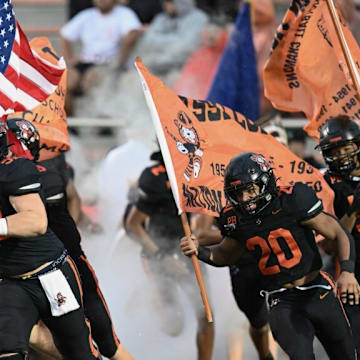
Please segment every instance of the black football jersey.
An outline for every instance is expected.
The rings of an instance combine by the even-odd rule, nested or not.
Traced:
[[[66,187],[68,182],[71,178],[71,170],[65,160],[64,154],[63,154],[54,158],[37,163],[37,168],[40,173],[40,179],[45,197],[46,209],[48,217],[48,225],[57,236],[61,240],[73,258],[80,256],[83,252],[80,245],[81,237],[76,225],[67,208],[66,195]],[[55,196],[61,194],[61,198],[51,199]]]
[[[334,202],[334,209],[336,216],[340,219],[344,216],[352,203],[355,189],[360,182],[360,177],[353,177],[350,179],[342,179],[339,177],[332,176],[328,174],[325,174],[324,177],[327,182],[333,190],[335,195]],[[353,235],[359,237],[360,235],[360,220],[357,220],[354,228]]]
[[[224,209],[221,215],[221,229],[222,235],[236,239],[244,250],[248,251],[256,260],[259,269],[262,275],[262,288],[268,290],[274,290],[280,288],[285,284],[300,278],[314,270],[320,270],[322,262],[312,230],[300,224],[300,222],[318,215],[323,209],[321,200],[317,198],[315,192],[309,187],[302,183],[297,183],[291,187],[283,188],[280,193],[259,216],[255,216],[250,220],[242,221],[230,207]]]
[[[49,228],[45,234],[37,237],[19,238],[10,237],[0,241],[0,276],[15,275],[21,274],[32,270],[49,261],[54,260],[60,256],[64,248],[63,244],[60,241]],[[39,193],[41,188],[39,173],[32,161],[22,158],[10,158],[0,162],[0,205],[1,217],[9,216],[16,213],[9,201],[9,196],[20,196],[32,193]]]
[[[71,177],[71,173],[69,168],[66,163],[64,153],[52,159],[47,160],[36,163],[37,168],[41,175],[41,182],[45,198],[50,198],[55,195],[65,193],[66,187],[68,182]]]
[[[360,183],[360,177],[353,177],[349,179],[342,179],[338,177],[332,176],[328,174],[325,174],[324,178],[333,190],[335,195],[334,202],[334,209],[336,216],[340,219],[346,214],[353,201],[354,195],[354,191]],[[357,254],[360,254],[360,216],[358,216],[355,223],[352,233],[355,240],[355,249]],[[356,258],[356,277],[360,279],[360,259],[359,255]]]
[[[168,250],[173,250],[177,248],[179,243],[179,239],[184,233],[181,220],[178,214],[178,211],[171,190],[165,167],[162,165],[155,165],[145,169],[142,173],[138,181],[139,197],[135,204],[138,209],[149,216],[149,221],[147,225],[147,229],[152,239],[161,249]]]

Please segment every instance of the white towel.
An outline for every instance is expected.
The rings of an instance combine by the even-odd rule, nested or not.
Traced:
[[[66,314],[79,308],[80,306],[77,301],[68,282],[63,274],[60,270],[55,270],[44,274],[38,277],[49,301],[51,308],[52,315],[57,317]]]

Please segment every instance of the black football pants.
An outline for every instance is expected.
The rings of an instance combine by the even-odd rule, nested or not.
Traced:
[[[269,295],[269,302],[270,310],[269,317],[271,330],[274,338],[291,360],[308,360],[315,359],[313,348],[313,342],[315,335],[324,347],[330,359],[331,360],[356,360],[355,347],[350,326],[339,298],[335,296],[332,289],[328,290],[320,287],[314,287],[306,290],[302,290],[295,288],[276,293]],[[333,285],[332,281],[327,274],[321,273],[317,278],[310,283],[306,284],[306,287],[321,285]]]

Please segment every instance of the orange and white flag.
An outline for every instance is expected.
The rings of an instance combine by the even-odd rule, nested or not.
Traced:
[[[194,212],[217,216],[226,202],[223,191],[223,178],[226,166],[232,157],[242,152],[255,152],[264,155],[271,164],[279,181],[279,186],[287,186],[299,181],[306,183],[313,187],[323,202],[325,208],[328,212],[333,213],[332,203],[333,193],[320,172],[295,155],[287,148],[253,122],[242,115],[228,108],[214,102],[193,100],[189,98],[179,97],[158,78],[151,74],[138,57],[135,64],[141,78],[144,92],[151,114],[165,163],[173,194],[179,213],[186,212]]]
[[[55,157],[61,153],[70,150],[70,141],[67,126],[67,118],[64,106],[66,91],[66,81],[67,71],[65,70],[62,75],[61,79],[55,91],[39,105],[33,109],[20,112],[11,113],[7,118],[22,118],[29,121],[35,125],[40,135],[40,160],[45,160]],[[48,38],[42,37],[31,39],[30,44],[31,48],[37,52],[41,57],[51,63],[57,64],[58,58]]]
[[[318,128],[331,117],[341,114],[347,114],[354,120],[360,121],[360,101],[356,96],[340,43],[325,0],[293,0],[275,36],[271,55],[264,69],[265,96],[270,100],[275,108],[285,111],[294,112],[304,112],[310,122],[306,125],[305,129],[310,136],[318,138]],[[360,68],[360,50],[348,27],[340,15],[341,26],[348,45],[358,69]]]

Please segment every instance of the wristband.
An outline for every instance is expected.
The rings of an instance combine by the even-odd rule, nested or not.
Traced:
[[[208,263],[211,261],[210,258],[211,254],[211,250],[208,248],[207,247],[199,246],[198,249],[198,256],[197,254],[198,259],[202,260],[203,262]]]
[[[198,249],[198,256],[197,254],[198,259],[208,264],[217,267],[221,267],[226,265],[219,265],[213,262],[210,257],[211,257],[211,250],[208,248],[203,246],[199,246]]]
[[[354,261],[348,260],[343,260],[345,261],[341,261],[340,264],[341,272],[345,271],[348,272],[352,273],[354,272],[354,268],[355,266]]]
[[[0,236],[7,236],[8,234],[8,227],[6,217],[4,218],[0,218]]]

